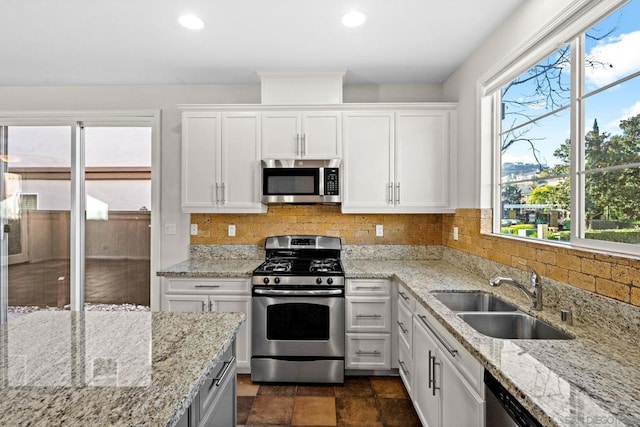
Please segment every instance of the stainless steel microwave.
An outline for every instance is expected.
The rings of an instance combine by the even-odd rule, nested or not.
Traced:
[[[262,161],[262,203],[325,203],[332,204],[341,202],[340,191],[340,159],[320,160],[307,160],[293,159],[287,160],[267,159]]]

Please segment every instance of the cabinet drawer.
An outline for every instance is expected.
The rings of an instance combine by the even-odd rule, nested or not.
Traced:
[[[390,297],[379,298],[357,297],[348,297],[346,300],[346,330],[352,332],[391,332],[390,326],[392,317],[391,310],[391,301]]]
[[[399,373],[408,392],[411,396],[412,387],[413,361],[411,355],[410,350],[400,343],[399,348],[398,360],[399,368]]]
[[[348,279],[346,285],[346,295],[387,296],[391,295],[390,290],[390,281],[385,279]]]
[[[398,301],[402,303],[409,311],[409,312],[413,313],[415,309],[416,303],[415,299],[411,293],[406,289],[404,285],[398,283]]]
[[[346,334],[346,369],[362,369],[373,370],[390,369],[391,365],[390,361],[391,349],[391,339],[390,334]]]
[[[188,293],[199,293],[214,294],[218,293],[233,294],[250,294],[250,279],[241,279],[236,279],[205,280],[201,279],[169,279],[165,281],[165,292]]]
[[[235,367],[235,359],[233,355],[232,345],[225,352],[222,358],[211,370],[205,382],[200,388],[199,395],[198,413],[201,418],[206,413],[211,406],[217,395],[221,384],[228,375],[232,374]]]
[[[424,326],[434,337],[443,356],[447,358],[459,373],[480,396],[484,396],[483,367],[434,317],[430,314],[426,308],[417,303],[414,320]],[[423,357],[427,356],[414,354],[414,358]]]
[[[412,348],[413,342],[412,313],[402,303],[398,302],[398,316],[397,323],[399,343],[405,346],[409,350]]]

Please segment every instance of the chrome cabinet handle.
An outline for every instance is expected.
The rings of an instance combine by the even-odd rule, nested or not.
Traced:
[[[406,334],[408,331],[409,330],[405,328],[403,323],[399,321],[397,321],[397,323],[399,326],[403,334]]]
[[[377,289],[381,289],[381,287],[379,286],[365,286],[359,285],[354,288],[359,289],[370,289],[372,290]]]
[[[299,132],[297,135],[296,133],[296,155],[299,156],[301,155],[301,140]]]
[[[194,285],[195,288],[218,288],[221,286],[219,285]]]
[[[431,350],[429,350],[428,353],[428,389],[431,389],[432,381],[432,368],[431,361],[432,357],[431,354]]]
[[[377,314],[373,314],[369,315],[365,314],[360,314],[356,315],[356,318],[381,318],[382,316],[383,315]]]
[[[226,184],[223,182],[221,185],[221,204],[225,204],[226,203],[226,199],[225,195],[226,191]]]
[[[438,390],[441,388],[436,385],[436,365],[440,367],[440,363],[436,362],[436,358],[435,356],[431,356],[431,352],[429,352],[429,362],[431,367],[432,365],[432,368],[430,368],[430,373],[433,372],[432,379],[430,374],[430,383],[429,388],[433,389],[432,390],[432,395],[435,396],[436,394],[436,390]]]
[[[225,362],[224,362],[223,366],[218,374],[213,378],[211,378],[213,382],[209,389],[215,385],[216,387],[219,386],[223,382],[229,371],[229,370],[235,361],[237,357],[233,356],[232,357],[229,361]]]
[[[393,205],[393,182],[392,182],[389,184],[388,193],[389,198],[388,198],[390,206],[391,205]]]
[[[429,324],[426,319],[426,316],[421,315],[417,315],[423,323],[428,329],[440,342],[451,355],[453,357],[457,356],[458,351],[454,349],[451,348],[443,339]]]
[[[306,133],[303,133],[302,136],[302,156],[306,156],[307,155],[306,142]]]
[[[398,291],[398,294],[406,301],[408,301],[410,299],[404,292],[400,291]]]
[[[212,310],[213,302],[214,301],[209,301],[208,307],[209,305],[209,310],[210,312],[214,310]]]
[[[399,366],[400,366],[404,374],[407,375],[409,374],[409,370],[407,369],[406,368],[406,364],[402,361],[399,358],[398,360]]]
[[[396,183],[396,204],[400,204],[400,182]]]
[[[217,204],[218,200],[218,191],[219,185],[216,181],[215,186],[212,186],[212,197],[214,204]]]
[[[377,351],[361,351],[360,350],[356,351],[357,356],[358,355],[369,355],[378,356],[382,354],[381,352]]]
[[[202,310],[204,313],[205,309],[205,302],[203,301],[201,302],[202,306]]]

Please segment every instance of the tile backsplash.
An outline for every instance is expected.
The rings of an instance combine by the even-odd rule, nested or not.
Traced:
[[[338,205],[270,205],[267,214],[191,214],[191,224],[198,224],[198,236],[191,236],[191,245],[214,245],[218,244],[241,245],[263,245],[266,237],[274,235],[297,234],[314,234],[341,237],[344,245],[370,245],[374,244],[397,245],[442,245],[442,214],[342,214]],[[236,226],[236,237],[227,236],[230,223]],[[377,237],[375,231],[378,224],[383,225],[384,237]]]

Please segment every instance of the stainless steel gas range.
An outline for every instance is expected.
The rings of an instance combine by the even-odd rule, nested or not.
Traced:
[[[266,261],[253,271],[252,284],[252,343],[251,380],[257,382],[287,382],[342,383],[344,379],[345,329],[344,312],[345,308],[344,287],[344,273],[340,259],[341,243],[340,238],[321,236],[294,235],[269,237],[265,241]]]

